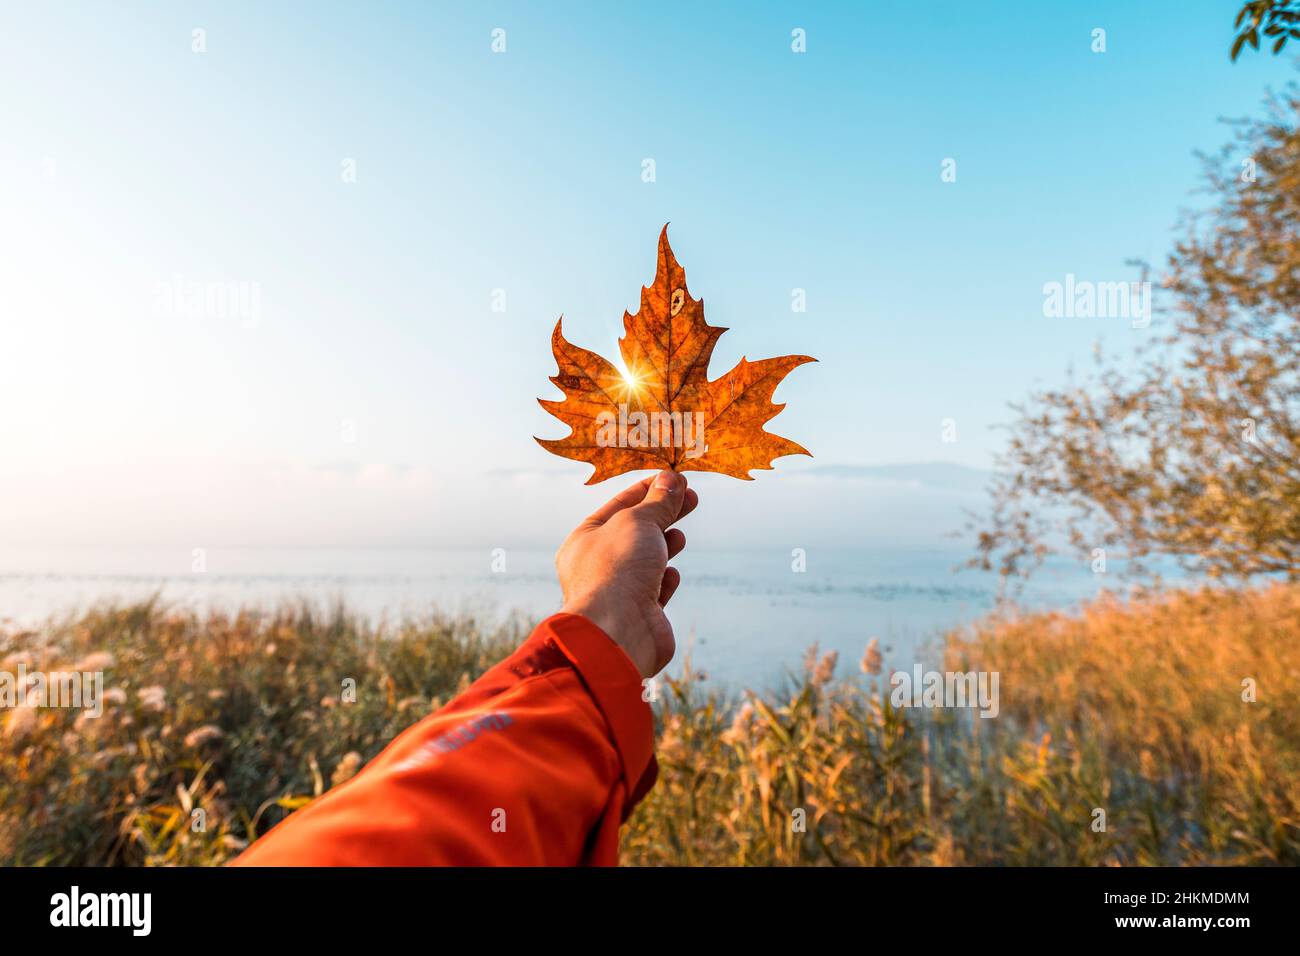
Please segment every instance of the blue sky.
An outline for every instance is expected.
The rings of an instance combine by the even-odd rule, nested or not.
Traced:
[[[1099,337],[1122,350],[1150,331],[1114,319],[1045,319],[1042,286],[1071,273],[1097,282],[1135,277],[1124,260],[1164,254],[1197,179],[1196,149],[1216,150],[1229,137],[1218,118],[1257,112],[1266,87],[1290,79],[1288,62],[1256,53],[1228,62],[1236,3],[932,4],[42,4],[11,13],[0,33],[0,522],[10,539],[153,543],[229,537],[231,544],[478,544],[514,535],[542,543],[622,481],[582,490],[588,467],[546,455],[531,436],[559,437],[565,429],[535,405],[553,395],[548,335],[558,315],[572,341],[614,357],[624,311],[651,279],[659,227],[669,234],[707,317],[729,329],[714,354],[714,376],[744,355],[806,353],[822,360],[796,371],[777,393],[789,405],[770,428],[806,445],[816,460],[782,459],[752,485],[701,477],[728,516],[762,505],[788,525],[866,536],[887,514],[861,517],[868,526],[843,532],[844,503],[879,488],[817,467],[952,463],[987,468],[1001,437],[991,428],[1034,386],[1060,382]],[[159,283],[255,284],[257,319],[157,306]],[[791,313],[791,289],[806,289],[807,313]],[[791,30],[806,30],[807,53],[791,52]],[[957,422],[957,442],[940,442],[941,421]],[[1091,52],[1093,28],[1106,29],[1106,53]],[[941,182],[941,163],[957,160],[957,182]],[[506,30],[505,53],[492,53],[491,31]],[[492,312],[492,289],[505,289],[506,312]],[[206,53],[192,51],[192,30],[205,30]]]

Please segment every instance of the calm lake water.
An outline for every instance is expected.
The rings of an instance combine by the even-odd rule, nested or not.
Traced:
[[[106,601],[134,601],[157,594],[170,604],[202,610],[275,605],[286,600],[304,600],[323,605],[339,600],[376,622],[419,616],[435,608],[497,616],[516,610],[542,617],[558,608],[560,597],[549,551],[508,551],[504,571],[494,572],[488,551],[360,550],[207,550],[204,571],[194,571],[194,555],[187,549],[0,550],[0,618],[28,627]],[[693,665],[712,681],[757,686],[775,684],[786,671],[798,668],[804,649],[812,643],[841,652],[841,667],[855,668],[868,639],[878,637],[889,665],[909,668],[946,629],[972,621],[994,607],[997,580],[974,571],[953,572],[965,554],[936,551],[816,551],[806,555],[806,572],[794,572],[789,551],[712,552],[690,550],[674,561],[684,581],[668,610],[678,636],[679,654],[670,671],[680,670],[682,651],[689,646]],[[1116,582],[1109,575],[1094,575],[1085,563],[1046,568],[1019,600],[1026,607],[1068,607]]]

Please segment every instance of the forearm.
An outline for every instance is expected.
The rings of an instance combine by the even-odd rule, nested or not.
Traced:
[[[517,652],[491,670],[449,705],[403,732],[357,776],[300,810],[263,837],[236,861],[238,865],[566,865],[616,862],[618,824],[654,781],[653,726],[649,706],[641,700],[641,676],[626,654],[590,621],[571,615],[557,615],[544,621]]]

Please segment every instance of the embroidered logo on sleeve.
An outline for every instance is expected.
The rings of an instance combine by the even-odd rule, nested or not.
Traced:
[[[486,732],[504,729],[514,722],[512,717],[504,711],[494,711],[473,718],[425,743],[409,757],[397,764],[396,769],[400,771],[412,769],[425,763],[435,756],[457,750],[472,742]]]

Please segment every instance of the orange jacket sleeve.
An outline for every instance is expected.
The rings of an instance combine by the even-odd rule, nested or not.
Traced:
[[[656,780],[651,710],[642,699],[642,678],[630,659],[599,627],[580,616],[559,613],[542,622],[522,646],[445,707],[407,729],[357,775],[290,816],[244,851],[234,865],[293,866],[362,865],[616,865],[619,826]]]

